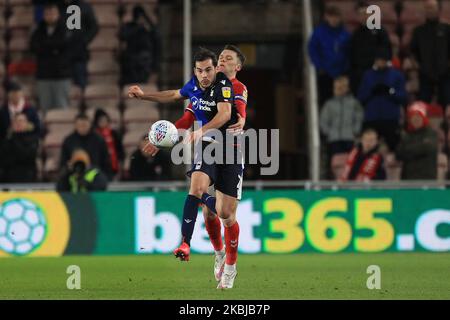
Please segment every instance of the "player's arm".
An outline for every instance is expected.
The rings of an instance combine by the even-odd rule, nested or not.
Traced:
[[[198,129],[192,132],[186,139],[186,143],[188,143],[199,140],[208,130],[214,129],[218,129],[224,125],[230,120],[231,116],[231,103],[227,102],[219,102],[217,105],[217,113],[210,122]]]
[[[246,115],[247,99],[248,95],[247,88],[243,85],[239,83],[239,84],[234,86],[233,88],[235,92],[235,101],[234,103],[237,110],[238,121],[234,124],[231,125],[227,128],[229,129],[236,132],[242,130],[244,128],[246,120]]]
[[[205,134],[208,130],[213,129],[217,129],[221,127],[227,123],[230,120],[231,116],[231,103],[227,102],[219,102],[217,105],[217,110],[218,110],[217,114],[213,117],[213,119],[201,128],[198,130],[202,130]]]
[[[180,118],[174,123],[176,128],[179,129],[189,129],[193,124],[195,120],[195,117],[193,113],[187,109],[186,109],[182,117]]]
[[[137,98],[143,100],[151,101],[161,103],[168,103],[175,102],[186,99],[186,97],[182,96],[179,90],[171,90],[161,91],[150,93],[144,93],[139,86],[131,86],[128,90],[128,96],[131,98]]]
[[[238,131],[243,130],[244,127],[246,122],[246,105],[243,101],[239,100],[236,99],[235,104],[237,111],[238,121],[234,124],[231,125],[227,128],[233,131]]]

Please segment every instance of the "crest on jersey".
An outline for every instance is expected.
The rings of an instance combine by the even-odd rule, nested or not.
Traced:
[[[224,98],[230,98],[231,96],[231,88],[229,87],[222,87],[222,94]]]
[[[197,110],[198,106],[198,98],[194,96],[194,97],[191,98],[192,108],[193,110]]]

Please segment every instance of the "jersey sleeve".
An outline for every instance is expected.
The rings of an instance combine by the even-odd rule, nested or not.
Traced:
[[[189,111],[193,114],[195,114],[194,110],[192,108],[192,103],[189,103],[189,104],[185,109],[184,111],[187,112],[185,111]]]
[[[234,104],[238,112],[242,117],[246,118],[246,110],[248,94],[246,86],[239,82],[233,84],[233,88],[235,96],[234,97]]]
[[[189,129],[193,124],[195,120],[195,117],[193,113],[187,111],[187,108],[182,117],[175,122],[175,127],[178,129]]]
[[[182,96],[186,98],[189,98],[190,96],[190,94],[193,90],[194,85],[193,84],[193,79],[192,79],[184,85],[179,91]]]
[[[246,86],[241,83],[238,83],[233,86],[233,88],[235,96],[235,102],[240,101],[246,105],[247,104],[248,92]]]
[[[219,80],[215,88],[216,102],[218,103],[223,102],[227,102],[233,104],[234,100],[234,95],[232,83],[226,78],[227,79]]]

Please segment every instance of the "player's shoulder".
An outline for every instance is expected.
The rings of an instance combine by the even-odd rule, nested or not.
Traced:
[[[232,83],[228,78],[223,72],[218,72],[216,76],[216,83],[220,85],[218,86],[232,86]]]
[[[180,93],[185,96],[189,94],[193,93],[198,90],[197,80],[195,76],[193,76],[189,81],[185,83],[183,87],[180,89]]]
[[[247,91],[247,87],[240,81],[236,78],[235,78],[231,80],[233,87],[233,88],[235,91],[239,91],[244,92],[242,91]]]

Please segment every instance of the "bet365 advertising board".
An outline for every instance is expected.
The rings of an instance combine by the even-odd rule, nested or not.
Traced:
[[[241,253],[295,254],[307,252],[328,253],[355,252],[402,252],[411,251],[450,252],[450,190],[320,191],[279,190],[261,192],[247,191],[239,204],[237,214],[240,227],[239,249]],[[18,193],[0,193],[0,257],[23,256],[55,256],[75,254],[169,254],[180,243],[182,214],[186,192],[109,192],[80,195],[60,194],[53,192],[22,192]],[[190,248],[196,253],[212,253],[212,248],[207,235],[200,209]]]

